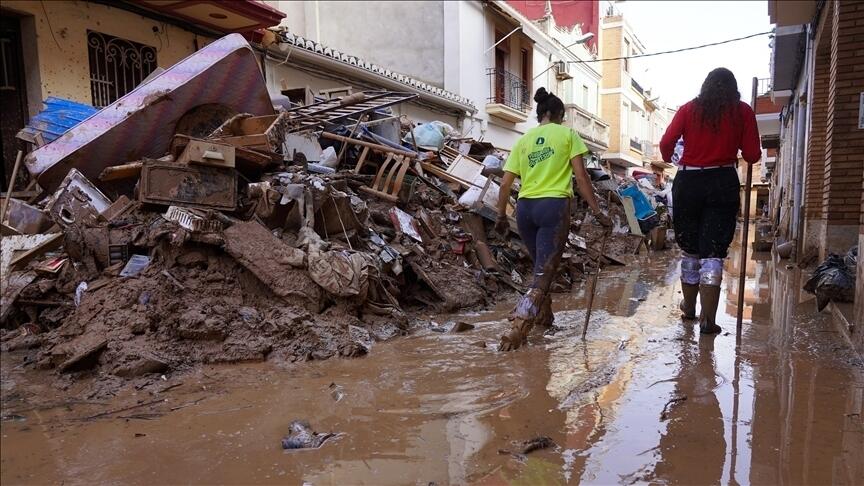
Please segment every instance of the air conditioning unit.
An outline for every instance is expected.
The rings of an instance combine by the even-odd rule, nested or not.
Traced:
[[[558,80],[563,80],[572,79],[573,76],[569,73],[570,66],[567,62],[563,61],[557,61],[554,65],[555,74]]]

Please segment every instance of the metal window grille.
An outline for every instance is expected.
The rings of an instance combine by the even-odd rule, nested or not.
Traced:
[[[91,92],[93,105],[101,108],[109,105],[135,88],[157,67],[156,48],[98,32],[88,30],[87,34]]]
[[[488,102],[502,104],[521,111],[526,112],[530,110],[530,102],[531,96],[527,82],[518,76],[508,71],[488,67],[487,71],[490,81],[490,95]]]

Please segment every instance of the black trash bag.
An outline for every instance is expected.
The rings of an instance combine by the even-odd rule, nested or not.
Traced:
[[[818,312],[822,310],[832,301],[839,302],[854,302],[857,260],[857,247],[853,247],[846,255],[829,254],[827,258],[817,267],[804,285],[804,290],[816,296]]]

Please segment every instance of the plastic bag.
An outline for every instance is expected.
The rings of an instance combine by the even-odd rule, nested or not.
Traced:
[[[853,247],[845,256],[830,254],[814,271],[803,287],[805,291],[816,295],[817,308],[820,312],[830,301],[841,302],[853,302],[855,293],[857,256],[857,247]]]
[[[413,130],[413,139],[410,131],[403,138],[403,142],[409,143],[413,144],[415,139],[419,148],[425,148],[439,150],[443,147],[445,137],[454,131],[453,127],[443,122],[437,121],[434,121],[417,126]]]

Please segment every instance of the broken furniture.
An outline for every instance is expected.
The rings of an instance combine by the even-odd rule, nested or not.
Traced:
[[[244,114],[237,115],[228,120],[208,137],[214,141],[270,153],[280,153],[285,134],[288,128],[289,120],[289,115],[284,112],[277,115],[255,116]]]
[[[177,125],[183,115],[200,105],[211,104],[223,105],[235,113],[250,113],[256,115],[273,115],[273,107],[256,56],[246,40],[239,34],[230,34],[207,45],[72,128],[62,136],[30,153],[25,160],[26,167],[43,188],[53,192],[71,168],[76,168],[89,178],[95,179],[105,167],[142,159],[161,157],[167,152]]]
[[[327,139],[339,141],[343,143],[357,145],[363,147],[357,163],[354,169],[354,173],[358,174],[368,161],[369,152],[374,152],[385,155],[385,160],[380,164],[375,177],[370,187],[362,186],[363,191],[394,203],[398,202],[405,176],[416,156],[416,153],[404,150],[395,149],[387,146],[325,132],[321,136]]]
[[[177,162],[181,164],[197,164],[217,167],[230,168],[234,168],[235,164],[235,148],[233,145],[201,140],[190,140],[183,151]]]
[[[233,169],[196,165],[183,165],[171,162],[163,162],[156,160],[146,160],[142,168],[138,199],[142,202],[169,206],[176,205],[227,210],[234,210],[236,206],[237,190],[237,175]]]

